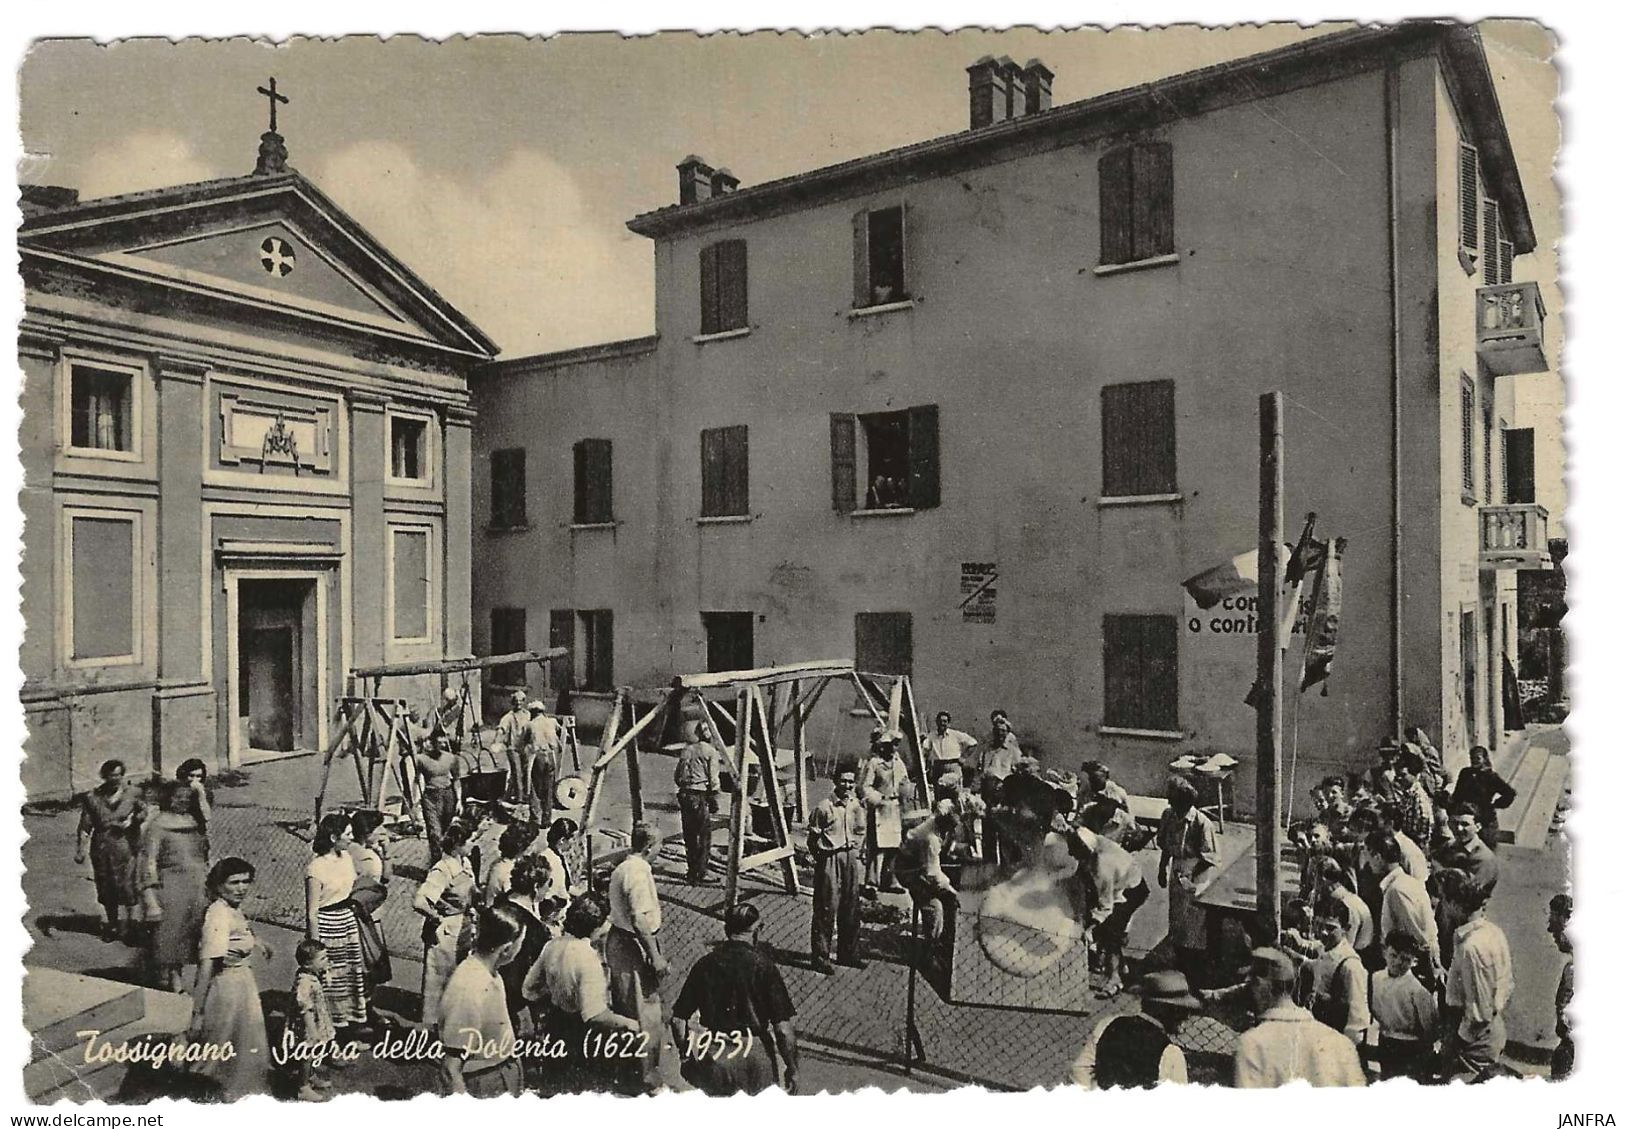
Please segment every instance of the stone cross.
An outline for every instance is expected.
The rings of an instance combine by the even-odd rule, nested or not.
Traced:
[[[289,104],[289,100],[286,96],[278,93],[275,78],[271,76],[268,88],[263,86],[257,88],[257,93],[266,96],[269,102],[269,132],[273,133],[277,132],[277,103]]]

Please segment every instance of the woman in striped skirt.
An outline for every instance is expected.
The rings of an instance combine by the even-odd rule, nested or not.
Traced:
[[[325,980],[325,992],[335,1027],[342,1028],[363,1026],[367,1018],[366,978],[359,926],[351,896],[358,872],[348,849],[352,841],[350,816],[342,813],[331,813],[321,819],[313,842],[314,856],[306,870],[307,936],[323,943],[332,964]]]

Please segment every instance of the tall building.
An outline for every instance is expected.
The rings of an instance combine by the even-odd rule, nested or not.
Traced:
[[[253,174],[82,202],[70,188],[25,187],[19,237],[26,304],[20,339],[24,537],[22,674],[29,735],[23,776],[30,797],[61,796],[95,781],[99,762],[112,757],[167,772],[192,755],[218,767],[327,745],[335,700],[354,666],[468,654],[470,371],[497,352],[487,337],[290,166],[273,118]],[[402,680],[392,690],[433,693]]]
[[[1295,696],[1286,706],[1299,793],[1324,772],[1362,766],[1397,719],[1424,726],[1457,763],[1471,743],[1502,740],[1501,655],[1516,661],[1516,569],[1549,567],[1542,513],[1505,502],[1499,382],[1545,367],[1539,287],[1513,278],[1535,235],[1484,51],[1473,30],[1442,22],[1353,30],[1068,105],[1051,105],[1054,77],[1042,63],[983,58],[969,68],[968,130],[749,188],[697,156],[678,165],[678,203],[634,217],[627,226],[655,243],[656,336],[490,365],[475,377],[475,648],[497,652],[545,642],[572,645],[586,702],[617,684],[661,685],[675,672],[853,655],[864,669],[910,671],[925,709],[979,729],[994,706],[1009,710],[1025,747],[1055,765],[1105,758],[1131,788],[1156,789],[1175,755],[1224,751],[1241,759],[1237,794],[1250,795],[1255,716],[1243,703],[1254,672],[1256,618],[1245,600],[1200,612],[1180,581],[1257,543],[1258,395],[1285,393],[1287,523],[1315,511],[1321,533],[1348,537],[1342,635],[1328,696]],[[861,734],[832,732],[820,739],[852,749]]]

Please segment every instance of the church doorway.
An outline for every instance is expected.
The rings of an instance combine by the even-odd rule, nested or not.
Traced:
[[[237,583],[235,714],[238,747],[247,755],[313,750],[317,747],[320,703],[318,694],[319,652],[318,581],[314,578],[243,579]]]

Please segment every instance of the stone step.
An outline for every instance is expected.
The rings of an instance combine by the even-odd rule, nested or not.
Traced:
[[[1517,830],[1528,815],[1535,797],[1538,786],[1551,758],[1551,754],[1543,748],[1528,745],[1514,772],[1509,776],[1502,774],[1517,794],[1512,803],[1500,813],[1498,822],[1500,842],[1512,842]]]
[[[24,1025],[33,1037],[32,1057],[35,1061],[77,1045],[83,1041],[77,1033],[83,1030],[109,1031],[141,1019],[145,1014],[145,1000],[141,986],[45,968],[30,968],[24,981],[22,993]]]
[[[1522,848],[1541,849],[1549,836],[1554,815],[1568,785],[1569,762],[1566,756],[1549,754],[1539,781],[1532,793],[1530,802],[1521,819],[1515,824],[1514,845]]]

